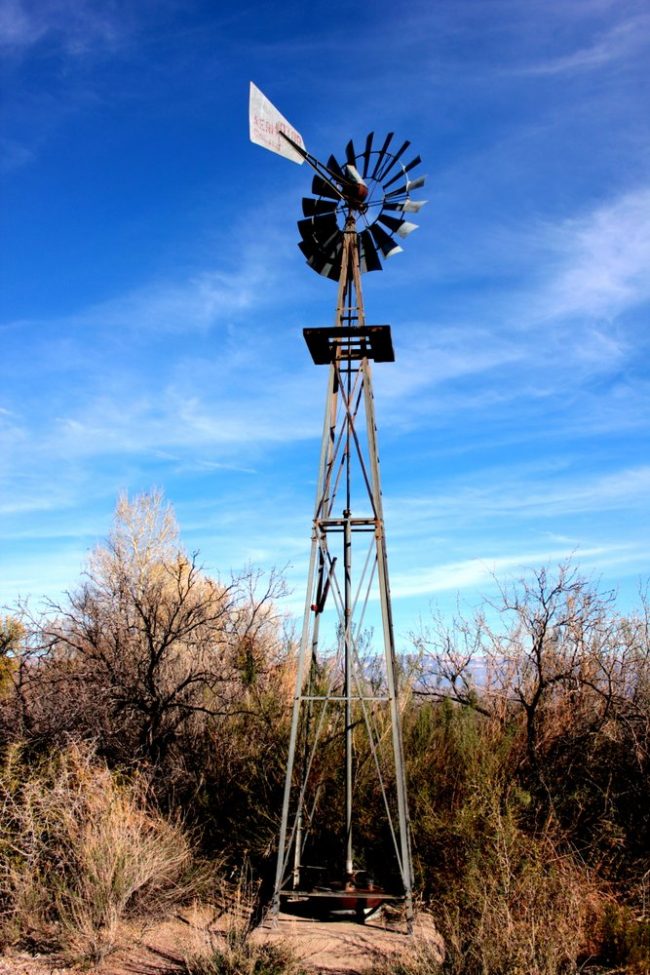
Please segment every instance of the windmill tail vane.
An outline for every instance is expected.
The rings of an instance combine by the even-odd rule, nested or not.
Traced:
[[[426,201],[413,199],[412,193],[424,184],[424,177],[412,177],[421,157],[408,154],[410,142],[393,143],[393,132],[378,140],[371,131],[357,149],[351,139],[338,159],[332,154],[324,164],[308,152],[301,135],[255,87],[251,85],[251,140],[295,162],[307,162],[314,172],[310,195],[303,197],[299,247],[312,270],[339,283],[333,326],[304,328],[303,334],[314,363],[328,366],[328,381],[313,520],[305,602],[292,707],[288,753],[280,823],[272,912],[326,918],[352,913],[360,922],[387,903],[403,903],[409,931],[413,916],[413,870],[396,658],[381,484],[371,362],[394,362],[390,325],[367,325],[362,292],[362,274],[382,269],[382,261],[403,250],[398,242],[417,228],[404,215],[418,212]],[[381,660],[381,680],[371,679],[369,672]],[[364,769],[374,770],[374,786],[369,790]],[[370,650],[367,644],[375,625],[379,633]]]

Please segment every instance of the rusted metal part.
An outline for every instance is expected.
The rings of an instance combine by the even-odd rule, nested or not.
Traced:
[[[326,919],[331,916],[352,915],[362,923],[385,904],[404,902],[404,897],[385,893],[375,889],[365,889],[346,884],[345,890],[327,889],[315,889],[307,891],[297,890],[287,890],[281,892],[283,910],[287,913],[303,917]]]

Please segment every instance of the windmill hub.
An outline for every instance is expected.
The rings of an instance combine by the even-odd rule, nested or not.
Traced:
[[[304,218],[297,223],[302,240],[298,243],[310,267],[320,274],[340,281],[343,249],[343,228],[351,211],[360,217],[358,230],[359,266],[361,273],[382,269],[381,257],[387,258],[403,250],[392,235],[405,238],[418,226],[406,220],[405,214],[419,211],[426,201],[413,200],[411,193],[424,184],[424,176],[411,180],[411,172],[422,162],[418,155],[406,163],[401,162],[411,142],[405,141],[396,151],[392,151],[393,132],[388,134],[379,148],[374,148],[374,132],[366,137],[363,151],[357,152],[351,139],[345,149],[345,162],[341,163],[331,154],[326,164],[317,163],[312,183],[312,196],[302,200]]]

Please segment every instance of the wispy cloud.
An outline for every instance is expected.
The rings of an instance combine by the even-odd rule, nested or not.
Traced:
[[[646,15],[638,15],[622,21],[599,35],[591,44],[580,46],[565,54],[542,60],[514,69],[515,73],[533,76],[556,76],[597,69],[609,64],[629,59],[631,55],[638,53],[648,47],[648,33],[650,26],[650,17]]]
[[[380,398],[403,405],[402,423],[422,422],[467,409],[494,416],[516,401],[518,409],[530,414],[538,400],[551,401],[562,395],[563,424],[571,427],[579,409],[583,431],[619,423],[626,427],[643,419],[639,409],[644,391],[631,375],[592,396],[590,383],[609,377],[618,379],[637,359],[647,331],[638,313],[650,299],[650,189],[646,184],[554,222],[538,220],[502,232],[489,262],[497,283],[501,257],[508,268],[515,253],[519,262],[503,285],[495,284],[490,301],[473,309],[466,297],[461,318],[454,320],[449,300],[437,317],[444,316],[444,324],[414,321],[399,329],[399,369],[383,372]],[[473,255],[476,262],[484,263],[481,249]]]
[[[0,173],[4,175],[27,164],[33,160],[35,154],[33,150],[12,139],[0,138]]]
[[[605,202],[583,216],[567,219],[558,226],[548,229],[548,240],[555,253],[556,270],[540,297],[544,315],[556,318],[578,315],[610,319],[650,298],[650,189],[646,186],[626,193],[617,199]]]
[[[557,564],[572,556],[577,559],[584,570],[595,565],[602,569],[608,565],[616,565],[629,561],[631,553],[641,554],[630,545],[614,545],[581,549],[573,553],[563,548],[543,549],[522,553],[470,559],[410,571],[399,571],[391,576],[391,590],[397,598],[430,595],[451,591],[456,592],[489,586],[497,579],[504,581],[507,577],[524,573],[532,567],[548,564]]]
[[[645,507],[650,493],[650,466],[642,466],[588,477],[537,469],[519,471],[514,463],[510,468],[482,472],[471,479],[477,483],[459,483],[446,493],[435,492],[391,499],[388,505],[389,516],[404,529],[409,523],[421,525],[430,522],[463,524],[481,522],[497,515],[506,515],[511,518],[567,516],[609,510],[623,510],[627,512],[639,506]]]
[[[95,4],[85,0],[24,0],[3,0],[0,10],[0,46],[7,51],[24,52],[47,37],[57,40],[68,54],[78,56],[86,54],[93,49],[114,47],[128,32],[129,17],[128,8],[123,5]]]
[[[127,294],[85,309],[69,321],[71,326],[102,329],[155,334],[204,332],[228,322],[233,314],[263,303],[275,279],[271,263],[247,261],[244,257],[241,269],[230,272],[219,270],[206,270],[179,282],[162,281],[145,285]]]

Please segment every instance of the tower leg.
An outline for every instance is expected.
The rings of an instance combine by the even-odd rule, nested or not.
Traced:
[[[306,596],[297,668],[283,798],[272,909],[272,915],[277,918],[280,908],[280,894],[285,878],[290,851],[287,842],[291,796],[293,778],[307,657],[313,658],[317,646],[319,617],[312,617],[312,609],[317,558],[319,563],[319,591],[325,584],[324,573],[328,572],[320,552],[320,541],[318,529],[318,519],[322,511],[327,508],[333,456],[337,409],[337,383],[335,369],[331,365],[326,396],[325,417],[322,435],[318,481]],[[299,877],[302,836],[302,802],[297,812],[293,877]]]
[[[377,516],[376,532],[377,564],[384,644],[386,672],[390,709],[398,814],[401,874],[405,892],[407,923],[410,931],[413,923],[412,872],[412,862],[405,768],[403,752],[403,739],[397,689],[397,672],[392,614],[379,468],[373,390],[370,364],[366,361],[366,373],[364,381],[367,432],[375,509]]]

